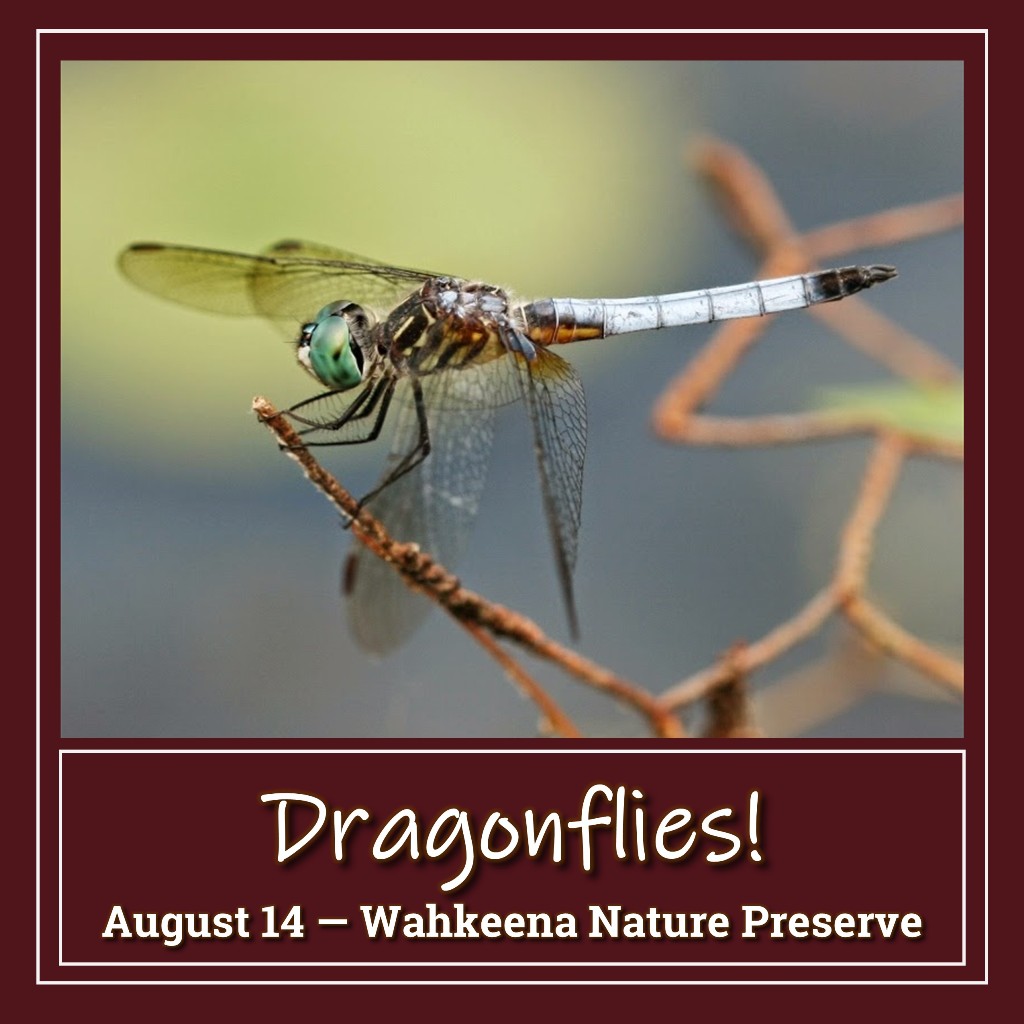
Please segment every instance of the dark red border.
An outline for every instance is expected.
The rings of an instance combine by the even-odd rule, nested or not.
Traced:
[[[985,422],[984,369],[985,340],[979,311],[985,308],[985,187],[983,103],[986,83],[984,37],[976,35],[784,36],[736,35],[722,36],[651,35],[529,36],[530,55],[538,59],[563,59],[567,54],[586,59],[878,59],[911,57],[966,60],[967,119],[965,176],[968,198],[965,288],[970,319],[966,338],[968,394],[967,525],[965,590],[968,595],[966,619],[969,679],[984,679],[985,511],[982,499],[985,483],[981,425]],[[336,57],[337,36],[159,35],[91,35],[48,35],[41,40],[42,166],[42,309],[59,310],[59,219],[54,201],[58,183],[57,59],[275,58],[310,59]],[[41,669],[44,686],[42,733],[42,828],[50,837],[56,824],[53,797],[59,728],[57,620],[59,585],[59,443],[54,416],[41,425],[42,637]],[[971,906],[982,907],[984,894],[985,776],[984,772],[986,701],[981,686],[968,688],[965,744],[969,752],[968,819]],[[422,55],[421,36],[359,37],[361,53],[375,58],[416,59]],[[59,351],[56,316],[44,317],[43,350],[47,370],[41,382],[41,408],[57,408],[59,397],[53,354]],[[523,37],[487,35],[476,41],[473,56],[523,57]],[[466,54],[466,36],[432,36],[432,57],[455,60]],[[12,977],[34,977],[34,954],[23,941],[12,959]],[[600,990],[606,1008],[634,1006],[646,992]],[[120,988],[117,1000],[152,1010],[154,994],[147,989]],[[809,1013],[815,1005],[835,1005],[829,988],[801,989]],[[537,994],[523,989],[501,993],[505,1004],[537,1007]],[[11,110],[7,124],[28,140],[33,132],[26,111]],[[943,988],[938,994],[950,1014],[973,990]],[[878,991],[866,988],[843,993],[847,1005],[878,999]],[[212,1010],[222,993],[235,1004],[243,990],[201,990]],[[259,989],[260,1002],[271,1011],[277,999],[293,1001],[287,992]],[[12,803],[26,823],[34,816],[27,796],[19,790]],[[80,999],[81,990],[35,992],[55,1007],[70,993]],[[167,1005],[190,999],[186,988],[160,992]],[[423,1001],[439,993],[412,988],[403,990]],[[761,1001],[764,991],[732,989],[730,1002],[747,991]],[[909,989],[899,995],[913,997],[920,1012],[922,990]],[[43,857],[43,875],[52,877],[52,857]],[[972,945],[985,942],[977,916],[977,933],[971,936]],[[15,778],[28,780],[27,757]],[[22,908],[23,921],[35,917],[29,905]],[[25,163],[11,163],[8,172],[15,175]],[[143,746],[137,741],[109,746]],[[14,896],[28,895],[24,884]],[[28,621],[19,633],[30,635]]]

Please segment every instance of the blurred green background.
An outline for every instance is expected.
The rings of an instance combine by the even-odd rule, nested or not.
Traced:
[[[62,74],[62,711],[65,736],[534,736],[537,716],[457,625],[436,612],[404,650],[377,663],[349,640],[337,576],[350,537],[248,411],[257,392],[283,407],[312,393],[289,348],[267,324],[198,314],[142,294],[118,276],[114,261],[124,245],[145,239],[255,252],[283,237],[310,238],[391,262],[502,283],[521,295],[636,295],[746,281],[756,262],[727,229],[681,157],[688,142],[707,131],[742,146],[766,168],[802,229],[962,188],[963,75],[959,63],[375,62],[159,62],[64,62]],[[656,441],[647,428],[653,400],[711,332],[706,327],[575,346],[568,352],[587,388],[591,424],[577,580],[584,654],[658,691],[706,664],[738,638],[754,639],[798,608],[829,577],[836,539],[869,449],[865,440],[741,452],[675,448]],[[871,592],[906,628],[955,651],[962,642],[962,480],[956,467],[921,462],[910,467],[880,534]],[[558,638],[566,634],[527,436],[514,412],[504,419],[480,522],[459,574],[470,588],[531,615]],[[885,372],[841,344],[811,317],[793,313],[778,322],[717,399],[715,410],[743,415],[809,407],[826,391],[884,384]],[[842,260],[897,263],[902,277],[869,299],[959,363],[962,358],[962,237],[954,233]],[[821,723],[783,715],[766,727],[815,735],[958,736],[963,714],[902,668],[874,661],[856,668],[872,693]],[[633,715],[538,665],[538,673],[587,733],[640,734]],[[810,665],[841,674],[850,651],[845,628],[836,625],[757,677],[761,688]],[[384,445],[327,451],[323,461],[356,494],[370,488],[387,450]]]

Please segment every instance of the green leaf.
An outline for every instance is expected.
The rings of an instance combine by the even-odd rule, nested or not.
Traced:
[[[949,386],[924,386],[896,383],[826,390],[821,392],[815,404],[818,408],[837,413],[869,416],[897,429],[944,439],[963,439],[964,430],[963,383]]]

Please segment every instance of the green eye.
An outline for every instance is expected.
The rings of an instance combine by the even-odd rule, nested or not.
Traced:
[[[330,305],[321,310],[314,321],[304,326],[299,344],[299,360],[327,387],[339,390],[346,390],[356,386],[362,381],[363,365],[362,351],[353,336],[348,321],[337,305]]]

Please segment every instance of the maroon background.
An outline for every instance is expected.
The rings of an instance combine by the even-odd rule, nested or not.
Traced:
[[[68,753],[63,756],[63,960],[182,964],[189,961],[421,961],[661,962],[702,961],[960,962],[962,949],[961,800],[962,756],[956,753],[765,753],[743,756],[696,751],[576,752],[308,753]],[[480,860],[471,881],[449,896],[439,886],[462,870],[461,852],[441,860],[373,860],[371,844],[386,820],[400,808],[413,807],[422,822],[421,849],[431,822],[449,806],[469,810],[478,827],[494,809],[521,823],[525,807],[578,819],[585,791],[596,782],[643,791],[650,823],[677,806],[690,808],[696,820],[725,805],[740,811],[732,827],[745,840],[747,796],[753,787],[761,791],[760,865],[743,854],[728,864],[708,865],[704,854],[723,845],[698,838],[690,856],[676,863],[658,860],[649,841],[647,863],[617,861],[610,829],[595,830],[595,869],[588,875],[580,868],[578,837],[567,832],[563,865],[521,854],[501,863]],[[444,911],[456,900],[473,912],[570,912],[578,916],[581,938],[574,940],[370,941],[362,925],[359,904],[399,904],[416,913],[431,901]],[[308,927],[304,940],[187,942],[172,949],[157,941],[110,941],[99,936],[115,903],[128,913],[251,910],[254,934],[261,926],[260,907],[302,905]],[[915,912],[926,921],[922,940],[742,940],[742,903],[788,912]],[[374,818],[352,831],[345,863],[335,862],[329,825],[317,842],[284,866],[276,862],[276,806],[260,802],[262,792],[314,793],[332,809],[366,808]],[[588,904],[618,904],[629,910],[726,912],[733,921],[732,938],[718,941],[588,940]],[[316,916],[350,918],[347,929],[316,927]],[[160,976],[160,968],[134,968],[120,976]],[[47,942],[47,975],[55,977],[52,942]],[[590,814],[608,814],[608,804],[599,798]],[[884,800],[875,781],[885,776]],[[314,817],[301,818],[303,832]]]
[[[521,799],[540,810],[556,803],[556,792],[576,802],[592,781],[638,785],[649,795],[651,807],[687,804],[695,809],[715,803],[716,793],[728,801],[741,799],[755,783],[765,792],[764,868],[746,862],[731,868],[704,869],[699,863],[643,869],[636,866],[597,872],[601,896],[592,900],[575,873],[541,864],[530,867],[521,857],[507,868],[484,864],[475,883],[463,890],[464,902],[498,910],[503,884],[516,877],[529,887],[539,877],[554,879],[558,893],[572,885],[571,899],[600,903],[618,902],[690,909],[697,889],[707,908],[730,910],[741,903],[742,886],[752,885],[757,901],[770,904],[790,897],[785,887],[796,885],[797,897],[806,892],[825,895],[816,907],[801,898],[781,909],[823,911],[832,900],[837,910],[883,908],[918,910],[927,918],[928,938],[921,948],[945,950],[959,910],[958,870],[949,858],[959,858],[959,760],[953,756],[885,755],[880,744],[869,744],[881,753],[848,759],[808,753],[788,762],[797,765],[795,777],[782,757],[746,755],[714,758],[715,770],[694,780],[691,770],[654,770],[662,758],[600,756],[597,775],[587,770],[583,787],[563,783],[559,774],[573,758],[562,757],[553,778],[530,768],[539,758],[515,755],[509,772]],[[281,869],[273,861],[271,812],[257,802],[260,790],[317,787],[318,794],[347,807],[354,801],[344,778],[333,769],[313,771],[311,760],[288,786],[278,777],[287,757],[211,757],[201,755],[175,755],[174,760],[150,755],[109,758],[74,755],[64,769],[69,812],[64,839],[69,854],[65,859],[65,951],[92,944],[93,916],[103,904],[102,917],[109,911],[111,876],[116,876],[125,902],[140,893],[180,910],[204,901],[211,892],[218,906],[233,904],[226,892],[250,893],[264,902],[304,902],[308,910],[341,915],[360,901],[352,895],[354,874],[338,868],[324,851],[315,851],[292,869]],[[882,977],[888,979],[971,981],[987,977],[987,723],[985,645],[985,451],[981,426],[985,421],[986,337],[980,311],[986,308],[985,167],[986,40],[983,36],[911,35],[865,37],[843,36],[605,36],[528,37],[530,56],[539,58],[670,59],[822,59],[906,57],[967,60],[965,79],[968,115],[965,172],[968,200],[965,286],[969,309],[979,311],[966,326],[968,453],[966,468],[966,615],[969,680],[966,712],[967,786],[968,968],[719,968],[665,969],[637,968],[504,968],[495,970],[503,980],[576,978],[584,982],[705,976],[719,982],[741,977],[771,982],[798,978],[860,980]],[[36,919],[27,823],[37,817],[30,777],[35,769],[36,743],[31,724],[36,715],[30,681],[35,661],[32,608],[27,600],[22,608],[8,607],[8,636],[25,638],[10,649],[16,684],[8,688],[11,719],[22,726],[5,747],[8,763],[7,854],[18,862],[7,870],[8,936],[16,939],[6,955],[7,1001],[35,1016],[86,1007],[90,997],[101,1001],[105,1010],[140,1012],[152,1021],[178,1015],[201,998],[204,1009],[236,1009],[256,1001],[267,1014],[295,1009],[297,996],[309,1010],[316,990],[217,989],[125,987],[92,989],[31,986],[37,971],[28,923]],[[42,306],[51,313],[43,319],[42,339],[46,371],[40,384],[43,408],[55,409],[59,400],[58,352],[59,254],[59,174],[58,59],[63,58],[100,59],[330,57],[354,52],[344,36],[217,36],[76,36],[47,36],[41,40],[40,81],[41,106]],[[40,660],[42,684],[39,742],[39,790],[40,952],[44,978],[54,976],[57,940],[57,782],[59,731],[59,645],[55,627],[59,620],[59,440],[54,416],[42,418],[40,439],[42,640]],[[831,1017],[842,1017],[842,1009],[877,1008],[883,998],[888,1012],[936,1013],[944,1020],[977,1008],[985,991],[976,988],[865,988],[837,993],[832,987],[808,987],[796,992],[735,988],[704,993],[725,1016],[741,1012],[744,1003],[764,1008],[770,995],[779,995],[792,1013],[794,996],[798,996],[801,1015],[827,1010]],[[383,815],[387,805],[412,804],[428,816],[430,809],[461,801],[461,784],[473,775],[497,784],[510,781],[503,772],[489,776],[488,760],[466,754],[457,787],[451,788],[430,776],[437,759],[396,755],[387,760],[390,791],[378,805],[370,799],[369,778],[360,778],[358,799]],[[1021,773],[1009,731],[1018,719],[1007,705],[1020,688],[1001,685],[999,714],[993,717],[994,803],[998,809],[1000,794],[1015,805],[1018,796],[1009,790]],[[32,112],[27,99],[9,106],[6,121],[9,136],[23,156],[6,164],[9,194],[29,196],[32,191],[30,158],[33,134]],[[484,45],[467,37],[432,36],[431,56],[447,58],[492,56],[497,59],[525,56],[523,36],[488,36]],[[701,991],[672,989],[661,995],[651,990],[594,990],[606,1016],[616,1012],[652,1012],[655,1001],[672,999],[674,1007],[694,1006]],[[300,968],[179,968],[152,971],[162,978],[251,981],[259,977],[274,981],[307,979],[311,972]],[[507,1009],[560,1006],[581,1009],[583,993],[578,989],[521,989],[503,989],[500,1004]],[[1007,962],[1013,921],[998,909],[1007,903],[1008,861],[1004,854],[1002,875],[993,879],[996,911],[992,926],[1006,940],[994,948],[993,977],[998,981],[1015,977]],[[422,36],[390,36],[382,41],[363,36],[353,39],[361,56],[415,59],[423,57]],[[6,67],[26,80],[21,95],[30,96],[34,59],[31,31],[10,26],[10,37],[19,51]],[[467,972],[441,967],[362,970],[377,981],[401,977],[438,982]],[[149,968],[59,969],[61,980],[144,979]],[[10,236],[33,237],[32,204],[15,202],[7,207]],[[379,1011],[379,997],[357,988],[322,992],[335,1011],[371,1000]],[[408,883],[419,903],[432,900],[438,879],[435,865],[412,873]],[[394,1008],[401,995],[424,1007],[453,995],[415,986],[388,992],[388,1006]],[[29,579],[35,571],[30,544],[9,544],[10,565]],[[190,844],[187,821],[199,808],[224,814]],[[83,793],[87,772],[103,770],[115,765],[114,787]],[[31,303],[8,304],[12,318],[22,309],[25,325],[9,324],[10,336],[31,337]],[[9,402],[29,423],[33,413],[29,388],[10,388]],[[498,995],[489,989],[462,989],[457,995],[462,1010]],[[823,837],[821,854],[808,860],[797,837],[816,830]],[[33,471],[29,443],[8,444],[10,458],[24,461],[26,479]],[[570,943],[534,943],[524,946],[536,960],[547,949],[562,957]],[[24,502],[24,523],[8,520],[8,538],[28,536],[33,528]],[[909,876],[891,904],[889,874],[895,864]],[[341,943],[352,941],[352,932],[332,932],[323,940],[337,959]],[[824,944],[786,942],[783,954],[793,960],[801,949],[832,950]],[[450,945],[459,959],[470,959],[475,944],[464,942]],[[724,899],[705,899],[705,883],[714,884],[726,887]],[[669,947],[693,958],[703,946],[680,942]],[[377,879],[391,879],[389,869],[360,860]],[[399,947],[403,956],[432,949],[431,942]],[[321,973],[332,980],[347,980],[354,972],[336,968]],[[24,296],[32,294],[31,267],[23,260]],[[129,16],[110,18],[122,24],[140,24],[140,12],[136,7]],[[495,790],[486,807],[514,808]],[[483,943],[509,960],[509,943]],[[749,944],[761,959],[768,959],[768,942]],[[993,89],[993,104],[1017,91],[1016,79],[1008,92]],[[1016,606],[1017,592],[1006,587],[1004,610]],[[852,763],[852,770],[832,773],[828,765]],[[1003,265],[1016,272],[1016,246]],[[1008,364],[1020,346],[1000,348]],[[1017,843],[994,847],[1016,857]],[[993,443],[1016,435],[1014,430],[994,434]],[[122,839],[121,855],[112,853],[112,838]],[[993,168],[1018,166],[1014,156],[1003,164],[996,160]],[[8,507],[10,517],[18,517],[20,506],[15,502]],[[711,943],[711,950],[730,951],[726,943]],[[155,959],[156,945],[146,944],[148,958]],[[645,902],[644,891],[657,891],[657,898]],[[862,892],[868,895],[868,905],[852,898]],[[161,764],[168,770],[151,777],[153,767]],[[90,863],[95,873],[84,877],[82,868]],[[861,944],[845,943],[840,947],[845,953]],[[1012,366],[999,379],[1013,381]],[[996,609],[996,625],[1009,625]],[[1001,682],[1013,684],[1014,674],[1005,674]],[[822,11],[816,8],[813,23],[820,23]],[[993,507],[1017,508],[1014,501]],[[996,815],[993,823],[999,827],[1005,816]],[[546,745],[538,742],[530,748],[542,751]],[[247,896],[240,902],[261,906]],[[932,810],[918,815],[921,803]],[[992,586],[1001,586],[998,570]],[[616,953],[634,944],[618,944]],[[642,944],[649,960],[651,944]],[[9,22],[20,16],[12,9]],[[484,21],[479,10],[473,21]]]

